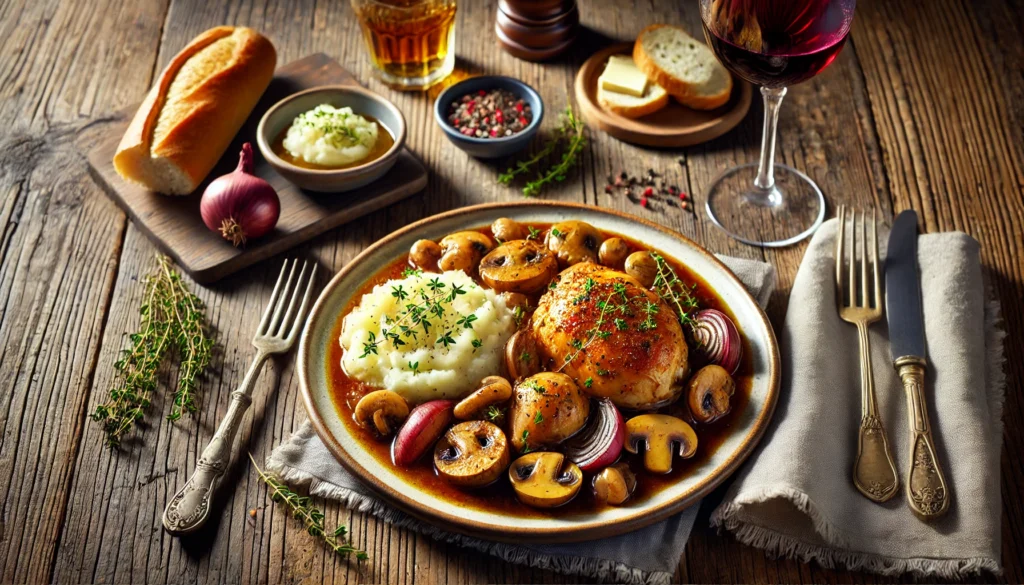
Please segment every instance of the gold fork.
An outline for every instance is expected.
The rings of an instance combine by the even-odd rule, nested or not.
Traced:
[[[846,224],[848,212],[845,206],[839,207],[835,260],[836,297],[840,318],[857,326],[859,337],[862,413],[858,437],[858,449],[853,472],[854,485],[864,496],[876,502],[883,502],[894,496],[898,488],[898,477],[878,411],[874,388],[868,331],[869,325],[881,318],[883,299],[878,257],[877,219],[873,210],[872,215],[870,241],[867,232],[867,219],[864,212],[860,212],[860,255],[858,256],[857,212],[849,212],[851,222],[849,254],[846,260],[849,269],[844,271],[844,249],[846,245]]]

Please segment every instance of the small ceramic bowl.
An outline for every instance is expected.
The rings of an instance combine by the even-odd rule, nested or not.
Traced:
[[[434,115],[436,121],[452,143],[472,156],[480,158],[497,158],[512,154],[525,148],[539,129],[544,113],[543,103],[539,95],[532,87],[521,81],[510,77],[489,75],[469,78],[450,86],[439,95],[434,105]],[[533,116],[529,125],[518,133],[511,136],[492,138],[480,138],[465,136],[452,126],[447,120],[448,111],[452,102],[464,95],[482,90],[488,91],[493,89],[505,89],[522,99],[530,106]]]
[[[361,187],[379,178],[393,166],[406,137],[406,125],[403,114],[393,103],[378,95],[360,87],[344,85],[318,87],[291,95],[272,106],[260,120],[257,130],[257,144],[263,156],[278,173],[302,189],[320,192],[345,192]],[[376,159],[357,166],[340,169],[311,169],[298,166],[283,159],[273,152],[272,145],[279,135],[290,126],[297,116],[323,104],[328,104],[337,107],[351,107],[354,113],[375,117],[391,134],[395,142],[384,155]]]

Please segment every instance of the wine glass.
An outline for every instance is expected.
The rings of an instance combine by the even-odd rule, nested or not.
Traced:
[[[764,103],[764,117],[760,161],[729,168],[713,180],[706,197],[706,210],[712,221],[736,239],[748,244],[770,247],[790,245],[810,236],[825,218],[825,201],[821,191],[811,178],[794,168],[773,162],[779,108],[789,85],[804,81],[819,73],[835,59],[844,44],[852,22],[855,0],[701,0],[700,5],[704,32],[708,43],[718,59],[732,72],[751,83],[760,85]]]

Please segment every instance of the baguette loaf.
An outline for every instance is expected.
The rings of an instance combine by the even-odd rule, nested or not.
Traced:
[[[122,138],[113,160],[114,167],[122,178],[163,194],[184,195],[193,192],[213,168],[233,139],[270,83],[276,64],[276,51],[268,39],[249,28],[223,26],[208,30],[198,36],[173,58],[145,99]]]
[[[681,28],[669,25],[657,24],[648,27],[641,32],[634,45],[633,58],[640,70],[653,82],[661,86],[679,102],[691,108],[705,110],[720,107],[729,100],[733,84],[732,77],[707,46],[693,38]]]

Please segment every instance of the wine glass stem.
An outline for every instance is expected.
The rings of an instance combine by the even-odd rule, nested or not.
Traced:
[[[775,88],[761,87],[764,104],[764,114],[762,144],[757,177],[755,179],[755,186],[765,193],[771,204],[776,204],[782,201],[773,201],[780,197],[774,190],[774,157],[778,116],[782,101],[787,92],[787,87]]]

